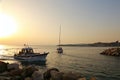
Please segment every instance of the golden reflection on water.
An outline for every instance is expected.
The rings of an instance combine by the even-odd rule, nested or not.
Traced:
[[[8,46],[2,45],[0,45],[0,61],[2,61],[8,63],[15,63],[15,62],[11,57],[10,58],[8,54],[9,54],[7,47]]]
[[[4,45],[0,45],[0,49],[3,49],[4,47]]]
[[[3,49],[6,47],[4,45],[0,45],[0,55],[3,55]]]

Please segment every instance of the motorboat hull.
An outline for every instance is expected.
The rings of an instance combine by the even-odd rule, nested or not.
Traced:
[[[29,62],[36,61],[46,61],[46,56],[47,58],[48,53],[44,53],[46,54],[41,54],[37,55],[39,54],[35,55],[21,55],[23,56],[19,55],[15,55],[14,58],[15,59],[21,61],[25,61]]]

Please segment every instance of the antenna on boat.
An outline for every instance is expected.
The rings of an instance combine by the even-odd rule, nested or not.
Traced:
[[[26,44],[23,45],[26,46]]]
[[[23,45],[27,48],[28,47],[29,49],[29,45],[25,44]]]
[[[118,49],[119,47],[119,41],[118,40],[116,41],[117,47]]]

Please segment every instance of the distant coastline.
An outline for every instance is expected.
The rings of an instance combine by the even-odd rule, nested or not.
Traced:
[[[105,42],[99,42],[87,44],[62,44],[59,46],[73,46],[78,47],[76,46],[81,47],[116,47],[120,46],[120,42],[116,41],[117,42],[107,42],[109,43]]]

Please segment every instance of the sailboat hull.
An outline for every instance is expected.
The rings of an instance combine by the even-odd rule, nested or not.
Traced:
[[[60,47],[58,48],[57,49],[57,53],[63,53],[63,49]]]

